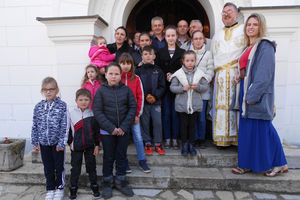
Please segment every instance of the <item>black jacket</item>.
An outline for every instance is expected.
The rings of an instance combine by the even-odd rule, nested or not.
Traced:
[[[124,42],[124,43],[118,50],[117,47],[116,43],[108,44],[107,47],[109,50],[111,54],[116,53],[116,56],[114,61],[118,63],[119,59],[119,58],[121,55],[121,54],[126,52],[127,53],[131,54],[132,58],[133,56],[134,63],[136,66],[139,62],[139,56],[135,50],[131,47],[130,46],[128,43],[129,42]]]
[[[125,86],[121,81],[118,86],[109,86],[106,81],[97,91],[94,100],[94,115],[100,126],[100,128],[106,131],[111,134],[115,128],[121,128],[125,133],[129,133],[130,128],[133,124],[135,118],[137,107],[136,101],[130,88]]]
[[[182,67],[182,63],[181,60],[185,50],[181,49],[178,45],[176,45],[175,52],[172,58],[171,58],[168,50],[168,46],[167,45],[163,48],[159,49],[158,54],[157,62],[156,64],[161,67],[165,75],[169,72],[173,74],[174,73]]]
[[[85,151],[86,149],[93,148],[96,146],[99,146],[100,135],[99,132],[99,126],[95,118],[94,118],[92,110],[88,109],[86,109],[83,113],[79,108],[75,108],[74,110],[70,112],[70,127],[68,139],[68,142],[67,142],[70,146],[72,151]]]
[[[163,95],[164,95],[166,84],[165,77],[162,71],[158,66],[150,64],[143,64],[142,66],[136,69],[136,74],[139,75],[143,85],[144,94],[145,98],[148,94],[150,94],[156,98],[156,100],[155,104],[159,104],[161,103],[160,101]],[[145,102],[147,103],[146,99]]]

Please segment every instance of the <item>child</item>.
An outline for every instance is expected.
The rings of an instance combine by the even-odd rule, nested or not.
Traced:
[[[119,65],[115,63],[111,63],[106,68],[106,72],[105,74],[107,81],[97,90],[94,102],[94,113],[101,129],[100,131],[102,139],[103,151],[103,174],[102,197],[106,199],[112,197],[112,192],[113,182],[115,183],[115,187],[127,196],[133,196],[134,194],[131,188],[128,184],[128,181],[126,177],[126,155],[129,139],[129,132],[135,118],[136,110],[137,105],[131,90],[121,82],[121,69]],[[113,167],[115,162],[116,164],[116,177],[114,182],[113,180]]]
[[[167,81],[169,81],[172,74],[181,68],[181,60],[182,56],[185,51],[176,44],[177,38],[176,26],[167,26],[165,34],[165,38],[168,44],[163,48],[159,49],[158,56],[158,64],[162,69],[165,75]],[[175,112],[174,99],[175,97],[168,88],[163,99],[163,110],[162,114],[163,120],[163,129],[165,140],[165,148],[170,148],[171,146],[175,149],[178,149],[179,147],[177,140],[179,132],[179,121],[177,113]],[[169,82],[166,87],[169,88]]]
[[[92,46],[89,51],[89,56],[91,60],[90,64],[93,64],[97,66],[98,67],[101,74],[104,75],[105,71],[105,69],[104,68],[115,59],[115,54],[111,54],[107,48],[106,45],[107,45],[106,40],[103,36],[99,36],[101,37],[97,37],[96,42],[96,46]]]
[[[182,155],[186,156],[189,152],[192,155],[196,155],[196,151],[193,145],[195,136],[195,128],[197,117],[202,110],[203,102],[201,97],[201,93],[205,92],[209,88],[208,81],[204,78],[205,74],[200,68],[195,68],[196,60],[196,55],[194,51],[189,50],[184,53],[182,61],[183,63],[183,67],[175,72],[171,77],[171,81],[170,90],[176,94],[175,103],[175,111],[179,112],[180,120],[180,128],[182,143]]]
[[[85,69],[85,74],[83,78],[81,88],[84,88],[88,89],[91,93],[91,102],[89,106],[90,109],[93,110],[93,103],[94,97],[98,88],[101,86],[101,76],[98,69],[95,65],[89,64]]]
[[[142,83],[139,77],[135,75],[135,71],[134,62],[132,56],[128,53],[124,53],[120,56],[119,61],[119,63],[121,67],[122,71],[122,82],[131,89],[136,100],[137,104],[137,111],[133,125],[131,126],[131,130],[135,144],[136,144],[136,149],[140,168],[146,173],[148,173],[152,171],[150,169],[147,165],[145,158],[143,140],[141,134],[140,122],[140,118],[142,114],[144,106],[144,96]],[[127,161],[126,172],[128,173],[132,172],[131,171]]]
[[[155,57],[154,49],[150,46],[145,46],[142,50],[143,65],[137,69],[137,75],[139,75],[142,81],[144,90],[145,102],[143,114],[141,117],[141,124],[143,140],[145,141],[145,152],[148,156],[153,154],[151,142],[150,129],[150,120],[152,117],[155,151],[162,155],[166,154],[161,144],[162,140],[161,107],[161,99],[164,93],[165,89],[165,80],[164,75],[162,71],[158,66],[154,65],[154,61]]]
[[[54,199],[59,200],[63,199],[65,182],[64,153],[65,144],[67,139],[67,131],[68,127],[67,122],[67,105],[57,96],[59,89],[56,80],[51,77],[46,77],[42,82],[42,86],[41,91],[46,99],[41,101],[35,106],[33,116],[33,123],[31,137],[31,142],[35,151],[37,152],[41,151],[41,156],[44,167],[44,172],[46,180],[46,185],[47,193],[45,199],[47,200]]]
[[[83,88],[76,91],[76,101],[78,108],[76,108],[70,112],[70,122],[71,126],[69,132],[68,143],[71,149],[71,162],[72,170],[71,168],[70,189],[70,199],[76,199],[77,195],[76,195],[78,187],[78,181],[81,171],[82,159],[84,153],[85,160],[86,170],[89,175],[91,185],[90,186],[93,192],[93,197],[99,197],[100,195],[98,189],[96,167],[96,161],[95,157],[99,152],[99,128],[97,123],[93,115],[93,113],[89,108],[91,101],[91,93],[86,89]]]

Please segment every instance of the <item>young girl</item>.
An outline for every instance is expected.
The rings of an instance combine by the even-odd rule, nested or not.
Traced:
[[[146,163],[144,151],[143,139],[141,135],[140,118],[142,114],[143,110],[144,102],[144,96],[142,83],[140,79],[136,74],[135,76],[135,70],[134,63],[133,59],[129,53],[124,53],[120,56],[119,61],[119,63],[121,67],[122,71],[122,82],[131,89],[136,100],[137,104],[137,111],[133,125],[131,126],[131,130],[135,144],[136,144],[136,149],[139,162],[139,165],[144,172],[147,173],[152,172],[149,168]],[[127,161],[127,167],[126,171],[130,173],[132,171],[131,170],[128,164],[128,159]]]
[[[104,199],[112,197],[112,192],[113,182],[115,183],[115,187],[127,196],[133,196],[134,194],[128,183],[126,176],[126,155],[129,139],[129,132],[135,118],[137,107],[135,99],[131,90],[121,82],[121,68],[117,63],[112,63],[107,66],[105,75],[107,80],[97,91],[94,101],[94,115],[100,126],[101,130],[103,149],[103,175],[102,196]],[[116,163],[116,177],[114,182],[113,178],[113,171],[114,163]]]
[[[106,46],[107,45],[106,40],[103,36],[99,36],[101,37],[97,37],[96,42],[96,46],[92,46],[89,51],[89,56],[91,60],[90,64],[92,64],[96,65],[99,69],[101,74],[103,75],[105,74],[105,70],[104,68],[115,59],[115,54],[111,54]]]
[[[41,156],[44,167],[44,172],[46,179],[46,185],[47,193],[45,199],[48,200],[52,199],[59,200],[63,199],[64,193],[65,176],[64,161],[64,151],[67,138],[68,125],[67,124],[67,105],[57,96],[59,89],[56,80],[51,77],[46,77],[42,82],[41,92],[45,97],[46,99],[41,101],[35,106],[33,116],[33,123],[31,137],[31,142],[35,151],[37,152],[41,151]]]
[[[98,69],[95,65],[89,64],[85,69],[85,74],[83,78],[81,88],[85,88],[89,90],[91,93],[92,101],[90,105],[89,106],[90,109],[93,110],[93,103],[94,97],[98,88],[101,86],[101,77],[100,73]]]
[[[208,81],[204,78],[205,74],[203,72],[200,68],[195,68],[196,60],[196,56],[195,52],[189,50],[184,53],[182,61],[183,63],[183,67],[174,73],[171,77],[171,83],[170,90],[176,94],[175,103],[175,111],[179,112],[180,120],[180,130],[182,142],[182,155],[186,156],[189,152],[192,155],[196,155],[196,151],[193,145],[195,136],[195,127],[197,118],[199,114],[202,110],[203,104],[201,93],[205,92],[209,88]]]
[[[172,74],[178,70],[181,66],[181,60],[182,56],[185,51],[176,45],[177,37],[176,26],[167,26],[165,34],[165,38],[168,44],[163,48],[159,49],[157,63],[158,61],[158,65],[162,68],[166,77],[167,81],[169,81]],[[179,132],[179,121],[177,113],[175,112],[174,103],[174,96],[168,89],[163,99],[163,110],[162,114],[163,122],[163,129],[165,140],[165,148],[168,148],[172,145],[174,149],[179,149],[177,139]],[[169,88],[169,83],[166,87]]]

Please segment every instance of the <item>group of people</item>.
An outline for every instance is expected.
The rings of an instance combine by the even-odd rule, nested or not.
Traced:
[[[225,3],[222,12],[222,20],[225,26],[215,34],[212,40],[207,39],[203,33],[203,26],[199,20],[192,20],[189,25],[184,19],[178,22],[177,27],[170,25],[165,28],[162,17],[155,17],[151,19],[152,34],[145,32],[135,34],[132,47],[128,42],[127,28],[119,27],[115,30],[115,43],[108,44],[103,36],[96,38],[96,45],[90,48],[89,55],[91,62],[85,69],[85,73],[80,89],[76,91],[75,99],[77,107],[69,112],[66,104],[56,95],[60,92],[55,78],[48,77],[43,80],[41,91],[45,98],[35,106],[33,115],[32,144],[35,151],[40,151],[44,167],[47,189],[46,199],[62,199],[64,195],[65,176],[64,159],[66,144],[70,146],[71,158],[70,199],[76,199],[83,154],[94,198],[100,197],[99,186],[97,182],[96,163],[95,155],[98,155],[101,141],[103,148],[103,164],[102,197],[106,199],[112,197],[113,186],[129,197],[134,195],[125,174],[131,172],[126,153],[131,134],[136,146],[139,167],[146,173],[152,172],[147,164],[145,155],[153,155],[153,149],[162,156],[167,148],[180,149],[183,156],[198,154],[194,145],[204,146],[207,113],[211,114],[213,142],[220,148],[238,144],[238,167],[231,169],[234,174],[243,174],[251,171],[261,172],[270,177],[289,171],[279,136],[271,123],[274,116],[274,92],[275,54],[276,46],[273,41],[266,38],[266,22],[261,14],[253,14],[248,17],[244,26],[238,23],[238,8],[232,3]],[[180,135],[181,145],[177,142]],[[116,171],[114,176],[114,165]]]

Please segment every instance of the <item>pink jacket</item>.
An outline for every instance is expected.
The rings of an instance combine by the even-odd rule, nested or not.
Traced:
[[[92,101],[89,107],[92,111],[93,109],[93,105],[94,97],[96,93],[97,90],[101,85],[96,79],[93,84],[92,84],[90,80],[87,80],[86,84],[85,84],[80,88],[85,88],[89,90],[91,93]]]
[[[104,46],[99,47],[97,46],[93,46],[90,48],[89,55],[89,56],[91,60],[90,64],[94,64],[95,65],[99,68],[105,67],[106,66],[112,62],[115,58],[115,55],[110,53],[108,49]],[[101,51],[98,51],[99,50]]]

